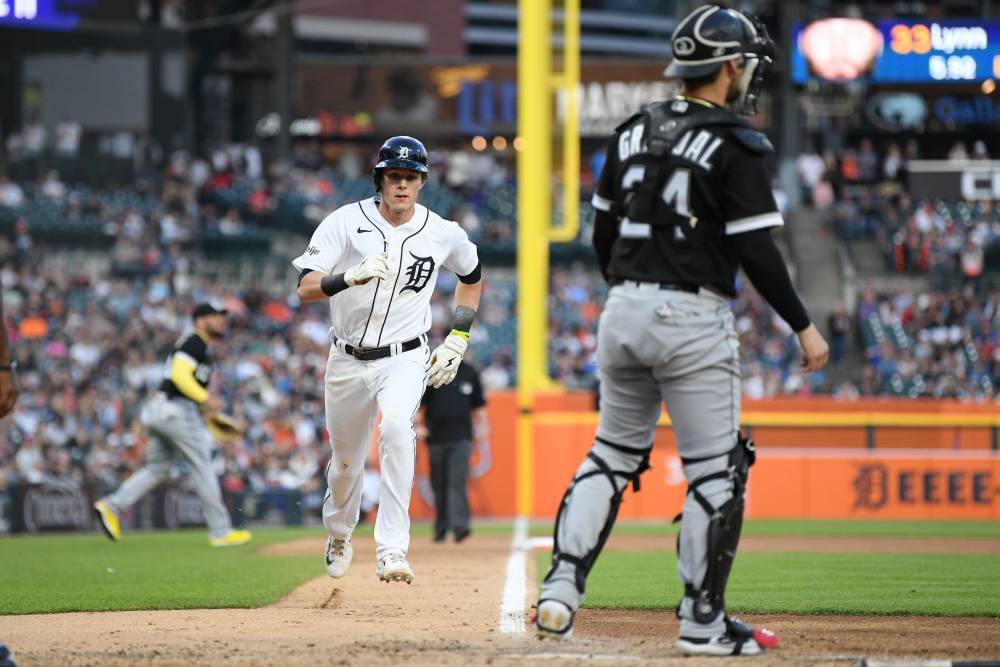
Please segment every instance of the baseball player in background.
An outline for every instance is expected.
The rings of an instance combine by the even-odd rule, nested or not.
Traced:
[[[601,413],[595,441],[564,496],[556,520],[552,566],[543,583],[535,624],[539,633],[565,637],[571,630],[574,614],[583,602],[586,578],[612,528],[624,490],[646,470],[656,423],[664,400],[671,419],[688,486],[678,538],[678,572],[685,591],[676,611],[680,619],[678,650],[695,655],[756,655],[778,641],[772,633],[754,629],[726,615],[724,595],[742,524],[746,484],[755,455],[753,444],[738,433],[741,397],[738,340],[729,303],[736,295],[735,280],[739,266],[799,338],[805,372],[817,371],[825,365],[829,349],[796,294],[770,231],[784,223],[775,203],[765,161],[773,149],[768,139],[736,114],[751,114],[773,58],[773,45],[763,24],[750,14],[706,4],[679,22],[672,38],[674,60],[665,74],[683,79],[682,96],[649,106],[620,125],[608,146],[606,160],[593,200],[596,216],[593,240],[601,269],[612,287],[599,326],[598,363],[601,382]]]
[[[20,392],[20,387],[17,376],[17,362],[11,345],[8,340],[6,323],[3,317],[3,308],[2,299],[0,299],[0,419],[12,411],[14,407]],[[2,285],[0,285],[0,293],[2,293]]]
[[[166,478],[179,455],[191,468],[191,475],[208,527],[210,544],[215,547],[236,546],[248,543],[252,537],[250,531],[233,529],[228,511],[223,503],[219,484],[212,461],[213,442],[205,423],[205,416],[219,412],[224,405],[218,397],[211,396],[208,389],[212,373],[213,357],[210,343],[225,336],[227,311],[205,302],[196,306],[192,313],[194,331],[179,340],[166,361],[163,381],[158,391],[143,407],[139,418],[150,434],[144,466],[127,479],[114,493],[95,502],[94,509],[106,535],[115,542],[121,539],[120,515]]]
[[[376,574],[382,581],[413,581],[414,573],[406,558],[409,546],[409,505],[414,472],[416,438],[413,423],[425,386],[439,387],[454,380],[465,351],[481,293],[481,270],[476,247],[457,223],[443,219],[416,201],[429,173],[426,148],[412,137],[399,136],[388,139],[380,148],[373,174],[376,196],[338,208],[319,224],[305,252],[291,263],[300,273],[297,293],[302,302],[329,300],[331,317],[331,348],[325,374],[326,416],[333,454],[327,469],[328,489],[323,506],[323,521],[328,533],[325,562],[330,577],[344,577],[354,556],[350,538],[359,518],[366,448],[377,409],[381,414],[379,449],[381,496],[375,523]],[[430,297],[441,266],[458,274],[452,330],[441,345],[429,353],[426,334],[431,325]]]

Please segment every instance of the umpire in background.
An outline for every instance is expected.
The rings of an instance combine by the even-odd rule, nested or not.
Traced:
[[[485,409],[486,402],[478,370],[466,360],[459,367],[456,378],[452,383],[436,388],[429,387],[422,398],[421,409],[429,454],[431,483],[435,501],[434,542],[444,542],[450,529],[456,542],[461,542],[470,535],[470,515],[467,488],[473,437],[481,441],[488,437],[488,420]]]
[[[542,586],[536,621],[538,632],[562,637],[570,633],[574,614],[583,602],[586,578],[612,528],[626,486],[638,489],[640,476],[648,467],[655,427],[664,402],[670,416],[688,486],[678,538],[678,574],[685,590],[677,609],[680,636],[675,646],[685,655],[753,656],[778,643],[773,634],[752,628],[727,616],[724,594],[740,535],[749,471],[755,456],[754,445],[739,434],[741,388],[739,342],[730,305],[739,268],[796,333],[803,352],[802,370],[813,373],[825,365],[829,349],[796,294],[770,231],[785,224],[773,198],[767,160],[774,150],[766,137],[738,115],[754,114],[756,100],[772,62],[774,47],[763,24],[750,14],[705,4],[680,21],[672,37],[673,61],[665,74],[683,80],[683,95],[648,106],[616,128],[592,202],[596,212],[593,239],[600,267],[611,287],[599,324],[597,357],[601,383],[600,419],[594,443],[565,493],[556,518],[552,566]]]

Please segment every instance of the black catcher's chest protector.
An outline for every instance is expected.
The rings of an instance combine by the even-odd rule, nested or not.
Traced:
[[[701,113],[685,114],[689,102],[682,100],[673,100],[649,105],[618,127],[617,132],[632,124],[640,116],[643,120],[643,140],[641,150],[624,160],[621,169],[623,175],[621,199],[617,213],[631,222],[648,224],[654,227],[674,227],[681,230],[687,240],[694,243],[702,240],[706,226],[699,226],[696,211],[680,209],[675,205],[669,184],[676,167],[683,165],[684,160],[676,155],[674,150],[679,140],[689,132],[705,126],[724,127],[748,127],[746,122],[723,109],[715,108]],[[629,177],[642,173],[641,178]]]

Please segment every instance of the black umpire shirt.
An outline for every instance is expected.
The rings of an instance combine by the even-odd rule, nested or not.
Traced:
[[[756,287],[796,332],[808,327],[809,319],[790,282],[784,263],[768,231],[784,223],[774,200],[766,158],[773,150],[765,136],[746,125],[697,126],[681,135],[669,153],[659,158],[645,152],[645,118],[640,114],[620,126],[608,145],[606,159],[592,202],[597,212],[594,241],[602,271],[609,280],[632,280],[704,287],[731,298],[736,296],[735,279],[741,263]],[[670,214],[697,229],[699,242],[693,242],[675,225],[638,224],[623,216],[624,197],[631,184],[642,180],[646,164],[656,159],[667,160],[667,175],[658,206],[669,207]],[[706,113],[719,107],[701,99],[679,97],[668,105],[671,118]]]
[[[437,389],[428,388],[424,394],[421,402],[425,409],[425,424],[428,430],[427,445],[433,445],[472,439],[472,425],[471,414],[472,410],[485,406],[486,402],[478,373],[474,367],[467,363],[461,363],[454,381]]]

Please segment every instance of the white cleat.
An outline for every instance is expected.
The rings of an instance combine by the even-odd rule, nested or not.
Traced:
[[[556,600],[549,599],[540,601],[535,619],[535,628],[538,638],[545,638],[568,639],[572,634],[573,612],[567,604]]]
[[[376,569],[376,573],[379,579],[387,583],[391,581],[404,582],[410,585],[414,579],[414,573],[403,554],[396,552],[392,552],[377,560]]]
[[[350,539],[339,539],[328,536],[325,555],[327,574],[333,578],[341,578],[346,574],[351,564],[353,557],[353,548]]]
[[[754,639],[735,636],[729,633],[711,638],[689,638],[681,637],[674,646],[681,652],[686,655],[721,656],[754,656],[759,655],[765,651]]]

